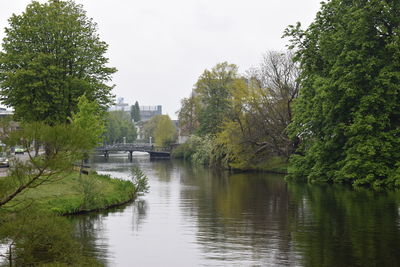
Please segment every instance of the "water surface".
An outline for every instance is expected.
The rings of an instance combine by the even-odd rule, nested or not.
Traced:
[[[138,155],[130,162],[126,154],[112,155],[107,161],[101,157],[95,157],[92,166],[99,172],[125,179],[129,178],[130,168],[134,165],[139,165],[149,178],[150,192],[131,204],[111,211],[75,217],[78,233],[88,252],[102,259],[107,266],[378,266],[400,266],[400,252],[399,192],[378,193],[367,190],[353,190],[340,186],[315,186],[285,183],[282,176],[260,173],[231,174],[170,160],[152,161],[145,155]]]

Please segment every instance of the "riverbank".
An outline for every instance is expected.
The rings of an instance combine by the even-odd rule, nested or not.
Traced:
[[[171,155],[172,158],[187,160],[194,164],[210,166],[222,169],[241,172],[253,171],[257,171],[281,174],[287,174],[288,162],[286,158],[264,154],[255,155],[254,152],[242,152],[235,151],[223,144],[218,144],[215,138],[209,136],[201,137],[194,135],[192,135],[186,142],[177,146],[172,150]]]
[[[88,175],[83,175],[79,176],[79,172],[75,172],[67,174],[61,179],[55,182],[44,184],[38,187],[27,190],[14,199],[8,206],[12,209],[21,205],[33,205],[40,209],[49,210],[59,215],[63,215],[83,213],[91,211],[97,211],[124,204],[134,199],[134,185],[129,181],[112,178],[106,175],[101,175],[91,171]]]
[[[272,173],[279,174],[284,174],[284,175],[288,174],[287,167],[288,169],[288,163],[285,159],[277,157],[272,157],[274,158],[269,158],[269,159],[258,163],[249,165],[242,168],[235,169],[235,170],[244,172],[249,171],[256,171]]]
[[[216,157],[215,156],[210,148],[205,149],[200,145],[192,146],[184,144],[179,146],[172,151],[171,157],[175,159],[179,159],[190,162],[197,165],[211,166],[217,168],[234,171],[235,172],[251,172],[255,171],[272,173],[279,174],[288,174],[288,161],[281,157],[270,157],[266,159],[248,160],[240,163],[234,162],[230,162],[226,160],[222,160]]]

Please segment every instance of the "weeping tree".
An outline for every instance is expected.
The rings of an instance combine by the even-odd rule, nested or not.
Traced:
[[[111,90],[113,86],[107,85],[116,69],[107,66],[108,60],[105,56],[108,45],[98,37],[96,24],[86,14],[81,5],[76,4],[72,1],[49,0],[45,3],[33,2],[27,6],[25,11],[19,15],[12,15],[9,20],[9,25],[5,30],[5,36],[0,54],[0,99],[2,103],[14,109],[15,116],[20,120],[27,121],[43,121],[48,124],[65,123],[77,109],[78,97],[84,94],[91,101],[96,100],[104,110],[111,101],[112,97]]]
[[[301,139],[301,145],[291,160],[290,177],[312,181],[347,183],[355,185],[400,186],[400,93],[400,16],[400,2],[385,0],[332,0],[323,4],[314,21],[307,29],[303,30],[300,24],[288,27],[285,35],[291,38],[292,48],[296,48],[296,58],[300,65],[301,71],[300,81],[302,88],[299,98],[296,104],[293,122],[290,127],[291,137]]]

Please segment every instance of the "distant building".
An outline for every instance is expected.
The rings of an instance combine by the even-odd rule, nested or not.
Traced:
[[[129,109],[129,104],[125,103],[124,102],[124,98],[121,97],[117,99],[117,103],[109,108],[109,111],[123,111],[127,112],[131,111]]]
[[[158,106],[141,106],[139,107],[140,111],[140,118],[142,122],[148,121],[149,120],[153,117],[157,115],[162,115],[162,106],[160,105],[156,105]]]

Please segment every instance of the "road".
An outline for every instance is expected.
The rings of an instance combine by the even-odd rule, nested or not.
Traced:
[[[20,160],[24,161],[28,160],[28,154],[26,153],[22,154],[18,154],[16,155],[12,154],[12,157],[15,157]],[[7,167],[0,167],[0,177],[4,177],[7,176],[9,168]]]

